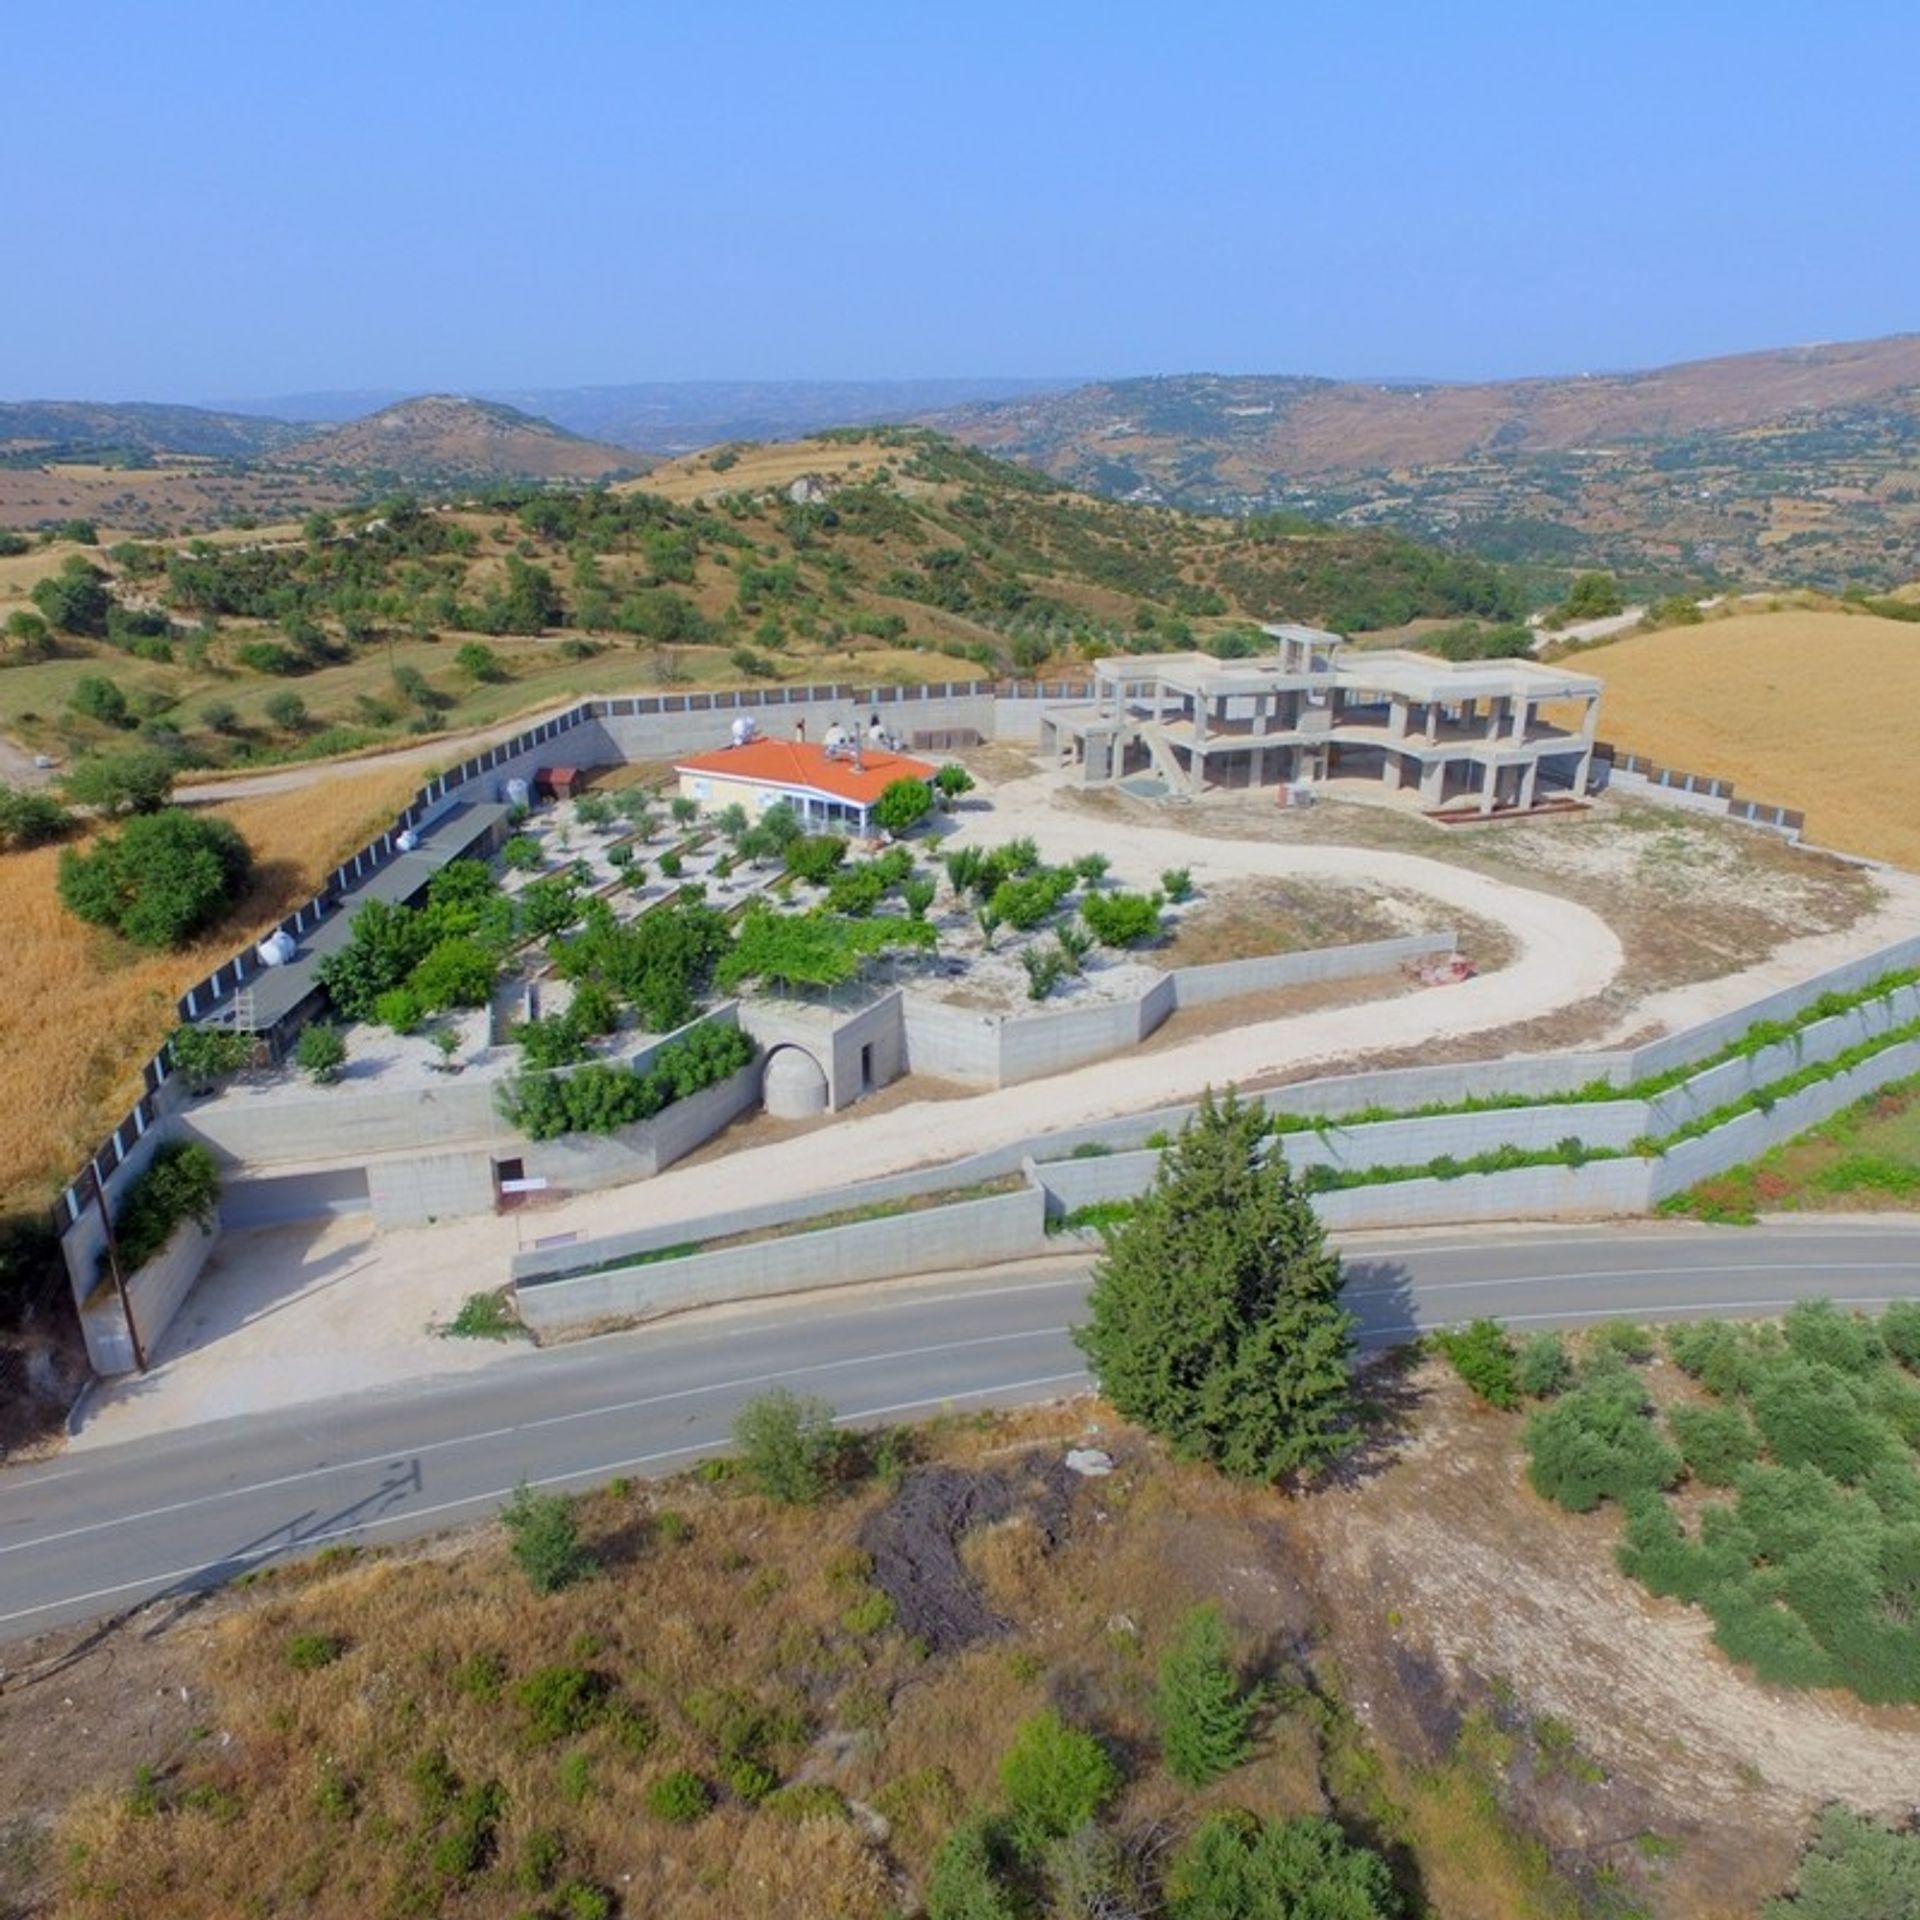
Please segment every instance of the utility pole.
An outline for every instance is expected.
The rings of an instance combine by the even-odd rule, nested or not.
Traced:
[[[94,1167],[90,1163],[87,1173],[101,1221],[109,1267],[138,1371],[143,1374],[149,1369],[144,1346],[137,1328],[125,1282],[113,1220],[102,1183]]]

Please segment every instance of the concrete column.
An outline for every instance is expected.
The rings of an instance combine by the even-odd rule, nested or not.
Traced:
[[[1531,718],[1533,702],[1523,696],[1514,701],[1515,716],[1512,737],[1517,742],[1524,742]]]
[[[1590,747],[1582,753],[1578,762],[1572,790],[1576,798],[1585,798],[1587,794],[1591,775],[1592,752]]]
[[[1491,814],[1497,802],[1499,770],[1496,764],[1484,763],[1483,768],[1483,779],[1480,797],[1479,811],[1483,814]]]
[[[1537,759],[1526,762],[1521,775],[1518,803],[1521,808],[1530,808],[1534,805],[1539,763]]]
[[[1427,705],[1425,730],[1427,743],[1431,745],[1437,744],[1437,732],[1440,707],[1438,701],[1429,701]]]
[[[1437,807],[1443,798],[1445,762],[1436,759],[1427,762],[1422,766],[1419,785],[1422,805],[1430,808]]]
[[[1389,734],[1396,739],[1404,738],[1408,732],[1409,712],[1409,702],[1396,698],[1390,701],[1389,718]]]
[[[1398,759],[1391,751],[1384,751],[1382,756],[1381,771],[1382,783],[1391,789],[1397,786]]]

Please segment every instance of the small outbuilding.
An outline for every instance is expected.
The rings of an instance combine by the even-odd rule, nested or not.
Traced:
[[[567,766],[536,769],[533,779],[533,791],[536,798],[553,801],[573,798],[585,789],[585,774],[579,769]]]
[[[768,808],[784,801],[809,831],[832,831],[860,838],[874,837],[871,809],[890,785],[905,778],[931,782],[937,770],[932,764],[861,740],[837,726],[822,744],[756,737],[675,763],[680,793],[708,815],[739,804],[754,821]]]

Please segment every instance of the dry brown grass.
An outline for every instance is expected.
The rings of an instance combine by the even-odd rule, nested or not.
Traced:
[[[0,923],[7,931],[0,964],[0,1211],[42,1205],[123,1116],[141,1091],[141,1068],[175,1024],[174,1006],[180,992],[302,901],[334,863],[388,823],[418,782],[413,769],[350,772],[294,792],[231,803],[215,809],[244,833],[257,858],[255,879],[244,901],[223,928],[179,953],[148,953],[81,923],[60,906],[54,890],[59,850],[50,848],[0,858]]]
[[[849,1620],[869,1587],[858,1535],[888,1494],[872,1486],[811,1512],[786,1512],[726,1487],[612,1488],[585,1503],[586,1530],[608,1563],[604,1576],[558,1596],[535,1597],[509,1564],[496,1530],[396,1559],[287,1575],[229,1603],[198,1654],[191,1688],[207,1737],[119,1747],[110,1766],[87,1748],[86,1795],[66,1812],[52,1852],[65,1920],[196,1920],[209,1913],[298,1911],[320,1920],[417,1912],[490,1917],[549,1910],[514,1879],[536,1831],[563,1836],[564,1875],[618,1890],[622,1914],[865,1920],[911,1910],[936,1845],[966,1810],[998,1803],[998,1765],[1018,1721],[1050,1704],[1110,1742],[1129,1779],[1112,1817],[1117,1831],[1174,1838],[1212,1809],[1243,1804],[1273,1815],[1327,1811],[1330,1785],[1344,1814],[1407,1846],[1429,1888],[1459,1888],[1430,1909],[1467,1920],[1548,1920],[1567,1911],[1492,1802],[1455,1775],[1379,1763],[1336,1706],[1331,1721],[1284,1686],[1251,1762],[1197,1795],[1176,1787],[1157,1766],[1150,1704],[1157,1664],[1185,1607],[1205,1597],[1221,1603],[1249,1668],[1286,1682],[1323,1630],[1322,1607],[1369,1611],[1372,1596],[1311,1593],[1314,1562],[1296,1546],[1290,1502],[1165,1460],[1105,1419],[1094,1431],[1121,1462],[1113,1478],[1077,1485],[1064,1534],[1049,1548],[1030,1519],[1014,1518],[966,1542],[962,1559],[1011,1632],[943,1656]],[[692,1827],[668,1827],[646,1809],[647,1787],[674,1767],[721,1777],[707,1705],[720,1688],[796,1718],[768,1755],[783,1777],[843,1795],[854,1817],[795,1820],[721,1796],[715,1811]],[[418,1758],[436,1750],[468,1786],[497,1780],[506,1795],[493,1863],[458,1885],[425,1868]],[[608,1723],[546,1745],[531,1738],[514,1690],[527,1675],[554,1664],[590,1669],[655,1732],[637,1745]],[[1089,1434],[1084,1404],[923,1431],[928,1458],[988,1470]],[[333,1665],[297,1672],[286,1655],[297,1634],[337,1636],[345,1651]],[[499,1661],[493,1697],[474,1692],[473,1657]],[[128,1793],[128,1774],[144,1758],[152,1770],[151,1805]],[[330,1777],[345,1786],[330,1818],[315,1798]]]
[[[1920,711],[1920,633],[1910,624],[1863,615],[1793,610],[1739,615],[1701,625],[1633,637],[1580,655],[1577,665],[1605,680],[1601,731],[1618,745],[1671,767],[1733,780],[1741,795],[1805,810],[1810,840],[1920,868],[1920,760],[1913,755],[1907,716]]]

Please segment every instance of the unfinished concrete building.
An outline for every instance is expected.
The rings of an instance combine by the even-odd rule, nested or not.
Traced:
[[[1409,650],[1353,650],[1340,635],[1298,625],[1269,625],[1273,654],[1231,662],[1196,652],[1102,658],[1094,664],[1094,697],[1088,703],[1048,707],[1041,716],[1041,750],[1080,768],[1088,785],[1154,779],[1173,793],[1192,796],[1212,788],[1265,787],[1311,791],[1329,783],[1364,783],[1433,813],[1515,813],[1586,795],[1602,684],[1593,677],[1519,658],[1459,664]]]

